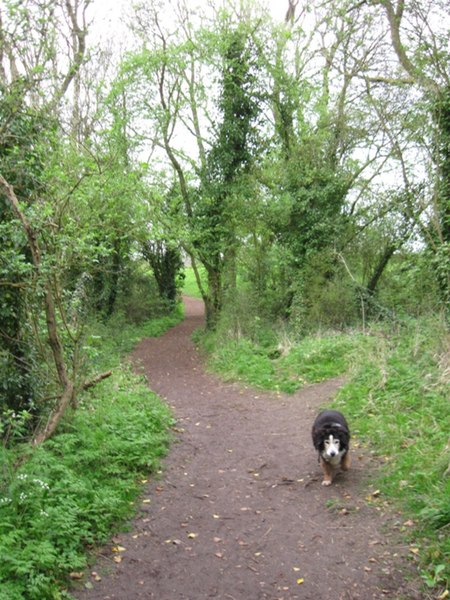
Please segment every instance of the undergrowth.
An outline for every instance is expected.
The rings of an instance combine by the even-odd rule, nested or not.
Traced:
[[[291,393],[308,383],[319,382],[345,373],[349,367],[353,355],[359,345],[364,343],[364,336],[353,334],[329,335],[322,337],[310,336],[295,344],[284,346],[282,340],[278,343],[270,342],[270,336],[266,336],[270,343],[262,344],[244,338],[219,340],[213,335],[208,334],[199,338],[200,343],[209,354],[208,363],[211,369],[221,374],[224,379],[240,381],[263,389]]]
[[[87,565],[89,551],[107,540],[135,510],[135,503],[142,486],[141,480],[157,468],[161,457],[167,450],[172,419],[168,409],[147,387],[143,379],[133,374],[129,367],[120,364],[120,354],[131,349],[139,337],[160,334],[180,318],[180,314],[150,322],[141,328],[122,325],[118,336],[118,323],[97,327],[90,343],[93,363],[102,368],[114,368],[113,376],[83,395],[78,410],[67,416],[54,437],[35,449],[23,445],[15,450],[0,448],[2,467],[0,483],[0,593],[1,600],[54,600],[69,598],[69,574],[83,571]]]

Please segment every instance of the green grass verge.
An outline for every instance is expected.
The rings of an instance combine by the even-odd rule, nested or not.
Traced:
[[[240,381],[264,389],[291,393],[308,383],[318,382],[346,373],[357,347],[365,342],[364,336],[343,334],[323,337],[308,337],[287,350],[275,345],[263,346],[244,338],[237,340],[228,340],[204,339],[202,343],[206,349],[215,348],[209,355],[208,365],[225,379]]]
[[[441,592],[448,588],[450,581],[450,458],[449,442],[450,422],[450,368],[449,357],[450,343],[448,333],[442,323],[438,319],[416,321],[406,325],[398,332],[388,336],[381,330],[372,339],[372,343],[361,350],[353,367],[351,379],[339,394],[335,406],[346,411],[355,434],[386,460],[375,485],[382,491],[378,501],[391,500],[405,513],[405,535],[414,546],[415,556],[419,563],[423,580],[430,587],[442,587]]]
[[[4,600],[54,600],[69,598],[69,573],[83,571],[88,565],[88,551],[108,540],[135,511],[135,502],[142,488],[141,480],[158,467],[160,458],[167,452],[172,417],[166,405],[148,389],[144,381],[125,366],[119,366],[121,353],[132,348],[139,337],[161,333],[180,318],[180,314],[146,324],[143,328],[122,325],[119,336],[116,322],[110,328],[98,327],[95,335],[91,336],[96,345],[91,348],[94,361],[103,368],[114,367],[114,375],[80,397],[80,407],[65,419],[55,436],[36,449],[25,447],[13,450],[1,449],[2,473],[0,483],[0,597]],[[16,469],[17,460],[24,456],[28,458]]]

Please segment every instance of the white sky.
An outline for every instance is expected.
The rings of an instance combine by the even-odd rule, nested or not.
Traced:
[[[127,17],[131,14],[135,0],[93,0],[89,13],[94,20],[90,29],[89,38],[97,40],[105,40],[113,38],[119,40],[126,36],[127,27],[126,26]],[[260,0],[260,4],[264,6],[268,6],[275,21],[283,21],[288,7],[288,0]],[[206,4],[208,0],[187,0],[188,6],[195,6]],[[169,1],[166,5],[170,8]]]

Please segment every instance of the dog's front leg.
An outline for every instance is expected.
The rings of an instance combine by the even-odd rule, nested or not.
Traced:
[[[328,463],[321,457],[320,460],[320,464],[323,471],[324,477],[323,482],[322,480],[322,485],[327,486],[331,485],[333,477],[333,470],[332,466]]]

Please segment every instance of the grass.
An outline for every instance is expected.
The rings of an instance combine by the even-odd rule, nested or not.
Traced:
[[[60,600],[70,597],[70,573],[82,572],[87,568],[89,551],[108,540],[135,510],[143,479],[158,468],[160,459],[167,451],[172,417],[166,405],[148,389],[143,379],[131,372],[130,368],[120,364],[121,355],[132,348],[139,337],[161,333],[180,318],[180,314],[148,323],[142,328],[122,325],[118,336],[118,323],[112,323],[110,327],[98,326],[92,340],[91,354],[96,367],[114,368],[114,375],[82,396],[79,408],[67,417],[55,436],[36,449],[24,446],[14,450],[0,449],[3,468],[0,481],[0,587],[2,600]]]
[[[373,337],[372,344],[359,354],[351,379],[338,396],[336,406],[345,410],[352,422],[355,433],[385,458],[385,465],[381,470],[377,485],[386,499],[395,501],[411,523],[410,540],[415,543],[424,581],[429,587],[440,586],[447,589],[450,581],[450,459],[449,442],[450,420],[449,399],[450,366],[449,361],[450,341],[441,321],[432,319],[412,322],[404,326],[400,332],[388,336],[381,330]]]
[[[197,298],[201,298],[201,296],[194,273],[192,267],[186,267],[184,271],[185,277],[183,287],[183,292],[185,295]],[[206,276],[206,272],[203,267],[199,267],[199,271],[201,279],[205,282]]]
[[[209,355],[209,366],[226,379],[237,380],[268,390],[293,392],[302,385],[347,373],[348,381],[342,388],[334,405],[345,412],[355,436],[384,458],[385,466],[379,471],[379,478],[375,483],[381,491],[380,499],[393,503],[404,514],[406,539],[412,543],[424,583],[445,596],[450,580],[450,412],[449,408],[450,356],[450,340],[448,329],[442,319],[437,317],[406,322],[394,331],[387,325],[373,329],[369,335],[347,334],[320,337],[312,336],[290,345],[260,344],[241,338],[236,340],[203,336],[202,342]]]
[[[267,346],[258,344],[245,338],[222,340],[209,355],[209,366],[225,379],[241,381],[262,389],[291,393],[308,383],[314,383],[338,376],[346,372],[357,348],[364,343],[364,336],[354,335],[331,335],[323,337],[307,337],[287,350],[275,344]],[[214,345],[214,341],[203,341],[207,348]]]

